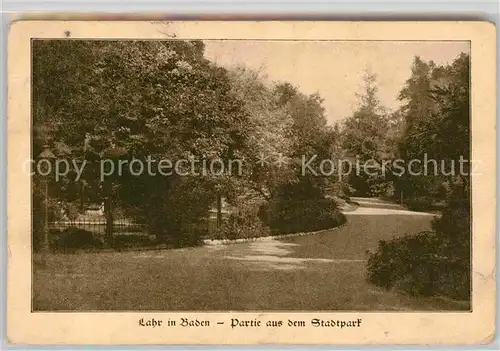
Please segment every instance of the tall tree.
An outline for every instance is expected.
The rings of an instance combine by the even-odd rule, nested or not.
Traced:
[[[226,162],[245,147],[247,116],[242,103],[232,92],[232,87],[226,70],[216,66],[203,57],[204,44],[198,41],[92,41],[42,40],[33,43],[34,124],[35,138],[48,143],[65,145],[73,157],[101,159],[139,159],[144,161],[148,156],[155,160],[167,159],[173,162],[190,157],[208,160],[221,159]],[[183,226],[198,222],[203,213],[207,214],[210,201],[205,195],[218,181],[208,177],[188,178],[153,176],[144,173],[139,176],[126,172],[108,177],[103,185],[92,166],[88,166],[83,179],[98,197],[107,196],[124,206],[134,208],[134,214],[150,221],[156,232],[182,232]],[[205,210],[196,212],[182,211],[185,217],[168,216],[168,208],[178,196],[188,200],[193,193],[193,201]]]
[[[376,76],[370,72],[366,72],[364,78],[364,83],[363,92],[358,95],[358,106],[353,115],[345,120],[342,130],[343,134],[343,147],[350,155],[358,159],[362,168],[353,170],[350,180],[357,193],[361,195],[367,195],[372,193],[372,187],[384,182],[384,174],[380,173],[375,176],[373,170],[365,172],[364,165],[368,162],[372,162],[372,166],[380,165],[390,154],[390,144],[387,137],[387,132],[389,129],[389,121],[385,109],[381,106],[376,94],[378,90]]]
[[[291,137],[293,125],[292,117],[287,109],[279,103],[279,98],[272,86],[259,72],[243,67],[237,67],[230,72],[231,81],[234,94],[244,102],[244,110],[249,116],[247,127],[248,137],[248,147],[242,156],[245,162],[244,185],[256,191],[265,199],[269,199],[278,183],[293,176],[288,166],[284,164],[278,164],[274,161],[281,155],[285,157],[290,156],[292,141]]]
[[[400,156],[406,160],[426,158],[436,160],[439,167],[442,161],[448,169],[446,173],[459,174],[459,162],[460,156],[469,159],[469,57],[465,54],[460,54],[451,65],[437,66],[432,62],[426,63],[416,56],[413,65],[412,74],[401,91],[399,97],[404,103],[399,113],[403,116],[405,126],[399,144]],[[451,176],[444,175],[430,163],[431,168],[427,175],[406,177],[404,185],[408,194],[438,196],[444,182],[452,182]]]

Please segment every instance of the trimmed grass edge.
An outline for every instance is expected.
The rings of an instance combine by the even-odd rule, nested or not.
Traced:
[[[338,226],[330,228],[317,231],[309,232],[302,232],[286,234],[266,236],[260,237],[244,238],[234,239],[206,239],[202,241],[206,246],[227,245],[241,243],[260,241],[270,241],[288,238],[325,233],[331,231],[339,229],[346,225],[346,222]]]

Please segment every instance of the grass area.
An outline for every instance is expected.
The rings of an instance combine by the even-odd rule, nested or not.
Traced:
[[[361,310],[456,309],[457,305],[453,303],[436,302],[428,299],[415,299],[391,292],[386,292],[365,282],[365,262],[357,262],[337,264],[319,264],[307,263],[305,269],[284,271],[274,270],[249,270],[245,262],[220,260],[204,257],[194,253],[180,256],[178,251],[168,255],[130,257],[135,253],[107,254],[83,254],[78,257],[54,257],[50,265],[36,271],[34,283],[34,310],[182,310]]]
[[[80,311],[103,310],[162,310],[357,310],[401,311],[410,310],[468,310],[468,303],[436,298],[413,298],[391,291],[384,291],[366,282],[365,250],[376,248],[378,240],[426,229],[429,223],[431,216],[357,216],[353,214],[348,216],[348,225],[326,233],[293,238],[288,240],[292,251],[284,256],[274,256],[271,245],[268,253],[257,252],[253,243],[159,251],[62,254],[34,255],[33,304],[34,310],[65,310]],[[291,269],[280,269],[266,263],[270,258],[279,263],[286,260],[297,261]]]
[[[425,230],[430,230],[431,226],[430,221],[432,217],[390,214],[373,216],[350,214],[346,214],[348,224],[336,230],[329,232],[316,235],[312,241],[309,237],[299,237],[288,240],[300,244],[295,251],[294,256],[299,257],[336,258],[367,259],[366,250],[376,250],[380,240],[389,240],[395,237],[409,234],[413,234]]]

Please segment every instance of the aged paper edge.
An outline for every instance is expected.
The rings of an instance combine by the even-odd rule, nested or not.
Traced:
[[[441,312],[421,313],[341,312],[292,312],[288,313],[260,312],[189,312],[167,313],[145,312],[118,313],[114,312],[94,313],[31,313],[30,177],[22,171],[22,162],[30,157],[30,38],[65,38],[64,31],[71,31],[71,38],[166,39],[165,34],[152,30],[149,22],[135,21],[18,21],[11,24],[8,45],[8,122],[7,217],[8,239],[7,334],[9,342],[25,344],[303,344],[472,344],[489,343],[494,339],[496,302],[495,263],[496,152],[495,148],[496,94],[496,36],[494,24],[483,22],[257,22],[203,21],[169,22],[166,28],[176,34],[176,39],[253,39],[336,40],[471,41],[472,100],[472,156],[482,161],[482,175],[472,177],[473,221],[473,286],[472,313],[450,313]],[[363,328],[341,329],[305,327],[300,330],[282,328],[279,332],[258,328],[230,328],[226,325],[222,328],[171,328],[139,329],[136,324],[139,318],[162,318],[174,316],[214,321],[222,318],[267,319],[280,318],[301,319],[322,318],[363,319]]]

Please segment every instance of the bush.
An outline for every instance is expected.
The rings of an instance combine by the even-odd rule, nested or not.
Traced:
[[[142,235],[126,234],[128,235],[115,235],[113,241],[114,247],[120,249],[118,248],[135,247],[141,247],[149,245],[152,243],[149,237],[150,236]]]
[[[193,246],[201,244],[202,238],[208,236],[208,227],[206,223],[209,213],[209,209],[215,199],[213,190],[210,186],[197,179],[190,179],[188,176],[183,178],[173,179],[165,184],[165,189],[159,188],[151,199],[146,211],[143,213],[143,217],[138,219],[146,222],[148,232],[156,236],[159,242],[170,244],[176,247]]]
[[[352,190],[350,195],[357,196],[368,196],[370,193],[370,186],[366,179],[362,176],[357,174],[357,172],[351,172],[348,176],[348,182]]]
[[[345,223],[345,217],[338,209],[336,202],[331,199],[290,200],[280,199],[272,200],[268,203],[262,206],[260,210],[260,216],[263,222],[274,232],[281,234],[314,231],[336,227]]]
[[[414,211],[423,211],[431,209],[433,201],[433,199],[429,197],[413,197],[415,198],[405,199],[404,202],[408,209]]]
[[[348,183],[344,181],[336,181],[328,190],[328,195],[337,197],[345,200],[349,200],[350,198],[350,194],[354,192],[354,189],[350,187],[349,183]]]
[[[378,181],[373,183],[374,184],[370,184],[370,196],[377,197],[389,198],[393,198],[395,195],[395,190],[394,186],[392,182],[383,181],[383,182]]]
[[[243,208],[237,211],[239,212],[231,213],[223,222],[221,228],[215,230],[212,235],[212,239],[228,239],[230,240],[246,238],[252,238],[266,236],[270,235],[269,228],[265,227],[256,212],[256,211],[250,208]]]
[[[434,266],[430,257],[437,252],[437,243],[434,232],[423,232],[418,234],[406,237],[393,239],[391,242],[380,241],[378,251],[370,256],[368,260],[368,280],[374,284],[388,289],[397,286],[412,294],[430,295],[434,292],[433,283]]]
[[[73,227],[71,227],[59,232],[58,238],[54,240],[54,248],[57,250],[87,249],[96,248],[100,248],[103,246],[103,242],[98,238],[95,237],[93,233],[85,230]]]
[[[179,230],[178,232],[172,231],[170,235],[163,241],[168,244],[171,244],[175,247],[188,247],[197,246],[201,244],[204,237],[208,236],[208,228],[198,223],[194,223],[190,225],[187,223],[183,223],[182,226],[178,226]]]
[[[445,210],[442,216],[433,222],[433,232],[422,232],[415,235],[394,239],[388,242],[381,241],[377,251],[369,256],[367,268],[369,282],[387,289],[394,288],[408,293],[412,295],[442,295],[457,299],[470,300],[471,277],[470,264],[470,215],[469,208],[463,204],[452,204]]]
[[[464,244],[468,253],[469,250],[470,236],[471,229],[470,228],[471,223],[470,218],[470,211],[469,202],[463,203],[452,203],[442,211],[442,216],[433,220],[432,226],[435,231],[441,235],[447,238],[452,242],[458,242]]]

